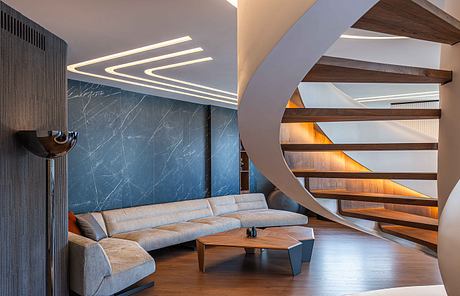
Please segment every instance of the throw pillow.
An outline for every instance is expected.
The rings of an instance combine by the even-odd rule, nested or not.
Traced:
[[[77,224],[77,219],[75,215],[72,211],[69,211],[68,214],[68,231],[76,234],[81,235],[81,232]]]
[[[93,240],[98,241],[108,236],[106,234],[95,218],[89,213],[86,214],[82,214],[77,216],[77,221],[83,236],[87,237]]]

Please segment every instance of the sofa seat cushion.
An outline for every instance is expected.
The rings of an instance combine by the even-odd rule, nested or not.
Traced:
[[[177,223],[158,227],[158,229],[166,230],[171,231],[177,232],[180,237],[180,241],[181,243],[194,240],[199,237],[215,233],[214,229],[215,227],[209,224],[198,223],[188,222],[180,222],[182,223]]]
[[[292,225],[303,225],[308,223],[308,218],[307,216],[296,213],[281,210],[267,209],[263,209],[259,210],[252,210],[240,211],[223,215],[225,217],[235,218],[241,220],[241,227],[253,227],[251,226],[260,227],[285,226]]]
[[[115,238],[106,238],[99,242],[106,253],[112,267],[112,273],[110,277],[105,277],[97,294],[98,295],[110,295],[122,290],[149,275],[155,272],[156,267],[153,259],[137,242]]]
[[[217,233],[218,232],[222,232],[239,228],[241,227],[241,223],[239,219],[227,217],[223,217],[215,216],[216,217],[211,217],[203,218],[192,220],[189,222],[205,224],[212,227],[212,230]]]
[[[113,237],[123,239],[134,241],[138,243],[141,247],[148,251],[150,251],[158,249],[177,244],[181,242],[181,238],[178,232],[154,228],[140,230],[124,233],[114,235]]]

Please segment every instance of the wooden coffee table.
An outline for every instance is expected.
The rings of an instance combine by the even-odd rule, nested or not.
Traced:
[[[206,246],[218,246],[244,248],[247,253],[254,253],[255,249],[261,249],[284,250],[288,251],[292,274],[297,276],[301,271],[302,261],[310,261],[314,240],[313,229],[300,226],[291,226],[289,227],[277,227],[262,229],[257,229],[257,238],[247,238],[246,233],[246,228],[238,229],[198,238],[196,241],[198,255],[199,267],[200,272],[205,272],[205,252]]]

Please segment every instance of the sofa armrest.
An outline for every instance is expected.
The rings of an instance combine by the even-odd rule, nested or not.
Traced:
[[[88,238],[69,232],[69,254],[70,284],[71,290],[81,295],[95,295],[97,292],[104,278],[110,276],[112,272],[112,268],[105,252],[99,243]]]

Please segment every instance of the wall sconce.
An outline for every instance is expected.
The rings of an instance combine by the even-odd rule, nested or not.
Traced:
[[[54,268],[55,246],[54,240],[55,222],[54,204],[55,180],[55,168],[54,159],[65,155],[76,145],[78,134],[77,132],[51,131],[20,131],[16,133],[18,139],[25,148],[39,157],[46,158],[47,185],[46,192],[47,196],[46,205],[46,218],[47,222],[46,233],[47,238],[46,245],[46,255],[47,273],[46,290],[48,296],[54,296],[55,292],[54,283],[55,279]]]

